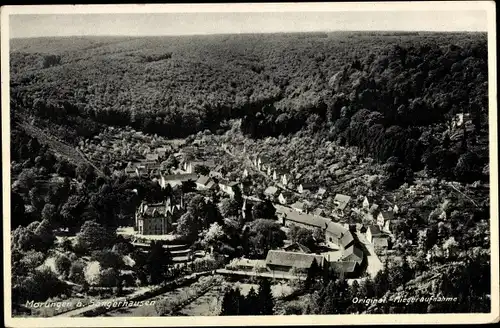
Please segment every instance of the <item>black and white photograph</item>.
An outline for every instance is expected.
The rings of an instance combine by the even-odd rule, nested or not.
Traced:
[[[266,325],[413,322],[499,322],[498,234],[498,196],[495,2],[465,2],[321,3],[6,6],[2,8],[2,134],[5,314],[8,327],[239,325],[243,322]]]

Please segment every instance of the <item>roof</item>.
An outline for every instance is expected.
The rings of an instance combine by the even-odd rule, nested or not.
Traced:
[[[222,178],[223,176],[223,174],[222,173],[218,171],[213,170],[209,172],[209,176],[212,177],[218,177]]]
[[[317,194],[322,195],[324,195],[326,193],[326,189],[324,188],[319,188],[317,192]]]
[[[375,247],[388,247],[388,239],[384,237],[376,237],[374,238],[373,238],[372,242]]]
[[[159,156],[157,153],[149,153],[147,154],[146,155],[146,159],[149,160],[158,160]]]
[[[328,219],[312,215],[298,212],[290,208],[278,205],[275,205],[276,211],[286,217],[286,220],[323,229],[327,227],[329,221]]]
[[[277,193],[278,189],[277,187],[273,186],[269,186],[269,188],[268,186],[264,192],[265,195],[275,195]]]
[[[374,203],[370,206],[369,210],[371,213],[372,211],[372,213],[377,211],[379,207],[379,205]]]
[[[337,207],[342,210],[346,207],[348,202],[350,201],[351,197],[349,196],[344,195],[340,194],[336,194],[336,195],[333,202],[338,203]]]
[[[198,174],[192,173],[189,173],[185,174],[181,174],[167,175],[162,177],[167,181],[174,181],[172,180],[179,181],[186,181],[190,180],[195,181],[198,179]]]
[[[304,209],[304,203],[298,201],[294,203],[290,206],[295,209],[302,210]]]
[[[159,203],[155,204],[146,204],[144,205],[145,211],[144,209],[143,214],[150,216],[159,215],[164,215],[166,211],[166,205],[163,203]]]
[[[323,216],[325,214],[325,210],[321,208],[316,208],[313,212],[314,215],[319,216]]]
[[[335,222],[329,221],[328,224],[327,229],[326,229],[328,233],[335,235],[338,238],[342,238],[347,231],[348,233],[348,229],[347,229],[340,224]]]
[[[377,236],[382,234],[382,233],[379,227],[375,225],[370,225],[368,228],[368,232],[369,230],[372,236]]]
[[[354,272],[356,268],[357,262],[353,261],[341,261],[339,262],[329,262],[330,267],[332,267],[336,272],[343,273],[350,273]]]
[[[294,267],[300,269],[309,269],[314,259],[317,263],[317,264],[322,266],[325,260],[324,256],[320,255],[309,254],[296,252],[290,252],[278,250],[271,250],[267,253],[266,262],[267,265],[277,265],[289,267]]]
[[[212,160],[207,160],[203,161],[192,161],[187,164],[191,164],[192,166],[201,165],[209,167],[215,167],[216,165],[214,161]]]
[[[307,247],[304,245],[300,243],[297,243],[295,242],[283,248],[286,251],[295,251],[305,253],[311,253],[311,250]]]
[[[226,186],[233,187],[239,184],[237,183],[239,182],[230,181],[226,180],[222,180],[222,178],[219,182],[219,184],[225,185]]]
[[[210,181],[210,177],[202,175],[201,175],[196,182],[198,184],[204,185],[205,186]]]
[[[298,180],[304,175],[301,173],[297,173],[295,177],[296,180]]]
[[[344,252],[342,258],[345,260],[359,262],[357,263],[361,263],[363,259],[363,251],[359,248],[353,245],[343,251]]]
[[[346,246],[353,242],[354,240],[352,233],[349,231],[347,231],[340,239],[340,244],[345,247]]]
[[[215,186],[215,182],[212,180],[210,180],[206,185],[206,187],[210,189],[211,188]]]
[[[387,220],[390,220],[394,218],[394,213],[391,211],[382,211],[382,212],[378,214],[381,215]]]
[[[306,182],[308,183],[301,183],[302,188],[305,189],[312,189],[317,187],[317,185],[316,184],[311,182]]]

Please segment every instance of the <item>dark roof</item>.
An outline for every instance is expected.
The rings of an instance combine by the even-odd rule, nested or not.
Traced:
[[[198,174],[192,173],[186,173],[188,174],[183,174],[167,175],[163,177],[165,180],[166,181],[186,181],[190,180],[195,181],[198,179]]]
[[[361,263],[363,259],[363,251],[359,248],[354,245],[353,245],[346,249],[345,248],[342,258],[344,260],[350,261],[354,261],[360,263]]]
[[[350,273],[354,272],[358,263],[354,261],[342,261],[340,262],[330,262],[329,264],[336,272],[343,273]]]
[[[305,254],[307,253],[290,252],[278,250],[271,250],[267,253],[266,262],[267,265],[276,265],[290,267],[294,267],[300,269],[309,269],[314,259],[316,260],[318,265],[323,265],[325,259],[323,255]]]
[[[391,211],[383,211],[378,215],[382,215],[386,220],[390,220],[394,218],[394,213]]]
[[[231,181],[220,179],[218,183],[226,186],[233,187],[239,184],[238,183],[238,182]]]
[[[311,251],[309,248],[302,244],[298,243],[295,242],[283,248],[286,251],[293,251],[305,253],[311,253]]]
[[[306,183],[301,183],[302,188],[305,189],[312,189],[317,188],[317,184],[310,182],[304,182]]]
[[[370,232],[372,236],[377,236],[382,234],[380,228],[378,226],[374,225],[370,225],[368,228],[368,229]]]
[[[187,164],[191,164],[193,166],[199,165],[202,166],[212,167],[212,168],[216,166],[215,162],[212,160],[207,160],[203,161],[192,161]]]

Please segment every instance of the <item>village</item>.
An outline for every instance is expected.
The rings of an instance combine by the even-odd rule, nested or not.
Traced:
[[[321,236],[314,252],[306,246],[288,239],[282,248],[269,250],[265,258],[259,259],[239,258],[217,271],[226,274],[291,279],[303,278],[314,259],[323,267],[332,268],[347,279],[354,279],[362,277],[368,274],[373,278],[382,268],[382,263],[378,256],[384,256],[391,246],[393,237],[390,229],[391,221],[397,219],[399,211],[398,204],[382,207],[364,195],[358,202],[359,195],[334,194],[332,211],[319,207],[313,209],[311,200],[322,200],[331,192],[316,184],[300,180],[300,173],[293,177],[288,173],[278,171],[268,164],[263,156],[245,154],[252,166],[241,168],[240,177],[227,174],[222,165],[216,163],[213,159],[201,158],[193,158],[193,150],[190,146],[173,154],[177,160],[178,166],[164,168],[168,154],[166,146],[150,149],[144,149],[144,157],[128,163],[124,171],[127,176],[149,178],[158,183],[162,189],[193,185],[193,191],[209,198],[211,193],[217,191],[224,197],[233,198],[237,193],[241,193],[244,200],[239,215],[248,221],[252,220],[252,207],[256,204],[267,200],[271,201],[276,211],[276,217],[284,232],[288,232],[292,226],[318,231]],[[170,198],[160,203],[152,203],[142,202],[136,213],[133,229],[128,229],[136,245],[145,245],[149,240],[167,239],[175,234],[177,221],[186,211],[186,205],[181,196],[177,203]],[[266,175],[270,183],[263,192],[256,192],[252,186],[252,177],[259,174]],[[369,224],[349,224],[345,218],[352,211],[364,217]],[[225,154],[230,148],[227,143],[222,142],[220,146]],[[297,186],[296,190],[290,190],[287,186],[293,181]]]

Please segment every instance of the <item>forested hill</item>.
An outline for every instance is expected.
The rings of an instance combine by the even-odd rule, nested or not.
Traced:
[[[487,73],[487,45],[485,33],[413,33],[340,32],[332,33],[192,36],[188,37],[106,38],[60,38],[16,39],[11,41],[11,68],[13,109],[36,115],[50,125],[61,123],[65,129],[57,128],[57,134],[71,142],[97,132],[103,124],[130,125],[137,129],[166,136],[180,137],[206,129],[217,131],[226,119],[241,118],[243,132],[255,138],[307,130],[340,142],[358,146],[368,154],[380,160],[417,169],[426,166],[444,176],[477,179],[487,159]],[[458,112],[471,115],[472,128],[454,131],[451,122]],[[456,171],[455,163],[464,162],[464,169]]]

